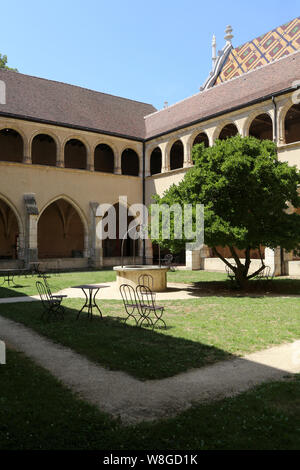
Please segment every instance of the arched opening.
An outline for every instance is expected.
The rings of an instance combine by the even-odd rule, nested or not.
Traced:
[[[121,160],[121,164],[122,174],[125,175],[138,176],[139,174],[139,158],[137,154],[134,150],[130,149],[125,149],[122,154]]]
[[[206,133],[202,132],[197,135],[193,142],[193,146],[202,143],[204,143],[204,145],[206,148],[209,147],[209,141],[208,137]]]
[[[238,134],[238,130],[235,124],[231,123],[223,127],[223,128],[220,133],[219,138],[220,140],[224,140],[235,136]]]
[[[116,239],[106,238],[103,242],[102,249],[103,247],[103,257],[121,257],[121,248],[123,236],[120,237],[119,231],[120,225],[120,210],[127,211],[127,230],[130,223],[135,217],[129,215],[127,209],[117,203],[114,206],[116,218],[115,217],[116,225]],[[128,236],[124,243],[123,252],[123,257],[132,257],[135,252],[135,256],[138,256],[138,240],[134,240]],[[104,231],[108,231],[107,226],[104,226]],[[103,218],[107,217],[108,214],[107,211]]]
[[[176,169],[181,168],[183,167],[184,157],[184,150],[182,142],[178,140],[172,145],[170,153],[170,169],[172,170]]]
[[[0,260],[11,259],[18,259],[18,248],[19,228],[17,218],[15,214],[8,204],[0,198]]]
[[[300,141],[300,104],[296,104],[291,107],[287,113],[285,120],[285,141],[287,144]]]
[[[249,131],[249,135],[261,140],[273,140],[273,125],[271,117],[267,114],[266,113],[258,116],[253,120],[250,126]]]
[[[76,209],[67,201],[61,198],[50,204],[42,213],[38,222],[38,255],[40,259],[53,258],[81,258],[84,254],[84,225]]]
[[[46,134],[40,134],[35,136],[32,142],[32,163],[35,164],[43,165],[56,166],[56,145],[54,139],[50,136]]]
[[[95,148],[94,157],[94,170],[97,171],[111,173],[115,172],[114,171],[114,153],[110,146],[109,146],[105,144],[100,144]]]
[[[20,134],[16,131],[12,129],[6,128],[0,131],[0,161],[15,162],[21,163],[23,160],[23,140]]]
[[[82,142],[77,139],[71,139],[66,143],[64,152],[65,164],[65,168],[80,169],[87,169],[87,154],[85,146]]]
[[[158,147],[157,147],[152,151],[150,159],[150,171],[151,175],[161,173],[162,163],[162,153],[160,148]]]

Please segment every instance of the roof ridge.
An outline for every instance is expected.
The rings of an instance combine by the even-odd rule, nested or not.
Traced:
[[[223,86],[227,85],[233,81],[236,80],[243,79],[250,74],[258,71],[269,66],[271,66],[282,60],[288,59],[295,55],[300,53],[300,49],[298,50],[293,52],[286,56],[281,57],[269,63],[263,65],[252,70],[245,72],[241,75],[236,77],[231,78],[231,79],[215,85],[212,87],[198,92],[175,103],[167,107],[149,114],[149,115],[144,116],[144,119],[165,111],[198,95],[206,93],[212,91],[217,88]]]
[[[24,76],[25,77],[31,78],[48,82],[56,83],[58,84],[76,88],[88,91],[95,93],[112,97],[127,101],[143,104],[150,106],[152,106],[155,108],[151,103],[147,103],[142,101],[135,100],[128,98],[116,95],[110,94],[112,93],[107,93],[77,85],[72,84],[57,80],[50,79],[33,75],[26,74],[12,70],[4,69],[0,69],[0,70],[5,72],[6,73],[11,73]]]

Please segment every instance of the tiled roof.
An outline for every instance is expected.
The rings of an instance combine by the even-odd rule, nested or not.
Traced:
[[[231,50],[216,80],[215,84],[219,84],[241,75],[247,72],[272,62],[280,58],[288,55],[300,49],[300,17],[299,17],[241,46]]]
[[[97,131],[101,131],[139,139],[143,139],[145,135],[145,129],[144,116],[156,110],[152,105],[131,100],[63,83],[30,76],[7,70],[0,70],[0,79],[6,83],[6,105],[0,104],[0,114],[14,115],[36,120],[62,124],[72,127],[86,128]]]
[[[145,117],[146,127],[146,138],[150,138],[185,125],[198,121],[204,120],[214,115],[228,112],[230,109],[237,108],[264,97],[287,89],[292,86],[293,82],[300,80],[300,51],[295,53],[231,80],[198,93],[195,95],[165,109],[154,113]]]

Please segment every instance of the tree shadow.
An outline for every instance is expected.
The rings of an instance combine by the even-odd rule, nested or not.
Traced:
[[[172,329],[171,318],[166,319],[168,334],[164,334],[165,329],[160,328],[138,327],[131,323],[125,323],[122,311],[123,305],[105,306],[102,301],[100,305],[103,315],[102,319],[95,317],[90,321],[84,312],[77,321],[78,308],[65,307],[64,320],[48,321],[41,320],[42,306],[40,302],[29,302],[0,305],[0,315],[25,325],[42,335],[68,347],[110,370],[123,371],[142,380],[167,378],[188,370],[198,368],[235,357],[228,352],[213,346],[184,338],[172,336]]]

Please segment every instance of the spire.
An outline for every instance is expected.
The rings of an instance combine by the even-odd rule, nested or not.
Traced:
[[[217,60],[216,47],[216,39],[215,35],[213,35],[212,42],[212,70],[214,70],[216,61]]]
[[[234,37],[232,33],[233,31],[232,27],[229,24],[226,28],[225,32],[225,36],[224,38],[226,42],[226,45],[229,44],[231,45],[232,43],[232,38]]]

